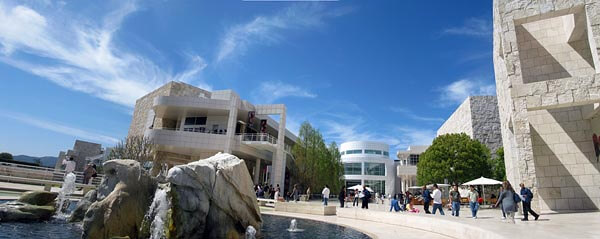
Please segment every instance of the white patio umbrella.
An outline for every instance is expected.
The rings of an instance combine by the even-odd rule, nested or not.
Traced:
[[[470,181],[462,184],[463,185],[469,186],[472,185],[481,185],[483,190],[482,195],[482,197],[485,203],[485,186],[488,185],[498,185],[502,184],[502,182],[492,179],[486,178],[482,176],[482,177]]]
[[[360,185],[356,185],[348,188],[348,189],[362,191],[363,187],[363,186],[359,184]],[[370,187],[366,187],[367,190],[371,192],[373,192],[375,191],[370,188]]]

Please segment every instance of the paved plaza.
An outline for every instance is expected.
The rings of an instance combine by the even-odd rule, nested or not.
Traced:
[[[337,216],[320,216],[294,213],[276,212],[269,208],[262,207],[260,212],[269,214],[311,219],[351,227],[364,232],[375,238],[397,238],[399,234],[403,238],[532,238],[600,238],[600,212],[590,212],[542,214],[539,220],[535,222],[532,217],[528,222],[521,221],[522,216],[516,215],[515,224],[507,223],[501,219],[501,211],[497,209],[490,209],[486,206],[478,212],[478,219],[472,219],[469,208],[462,207],[458,218],[450,216],[451,211],[445,211],[446,215],[425,215],[421,206],[416,206],[422,213],[389,212],[389,201],[385,204],[369,204],[369,210],[364,210],[357,207],[337,208]],[[315,201],[299,203],[308,203],[318,206],[321,202]],[[459,234],[465,231],[470,234]],[[422,227],[425,223],[427,228]],[[457,234],[462,236],[451,236]]]

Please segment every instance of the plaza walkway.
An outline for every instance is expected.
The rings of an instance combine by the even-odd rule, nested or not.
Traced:
[[[337,208],[337,216],[321,216],[276,212],[269,210],[269,213],[324,221],[358,229],[378,238],[491,238],[525,238],[529,239],[534,238],[600,238],[600,212],[587,212],[552,214],[542,214],[538,221],[534,221],[532,216],[528,222],[519,221],[523,216],[517,215],[515,224],[510,224],[501,220],[501,211],[497,209],[481,209],[478,214],[478,219],[472,219],[468,207],[462,207],[460,217],[452,217],[449,211],[445,211],[446,215],[427,215],[423,213],[422,206],[416,207],[422,210],[420,214],[400,212],[389,212],[389,205],[375,204],[369,204],[370,210],[363,210],[357,207]],[[317,205],[321,202],[313,201],[308,203]]]

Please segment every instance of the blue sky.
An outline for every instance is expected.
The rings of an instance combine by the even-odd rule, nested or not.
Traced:
[[[495,95],[492,55],[492,1],[340,1],[332,2],[192,1],[0,1],[0,151],[38,156],[57,155],[58,151],[72,147],[75,138],[111,145],[127,135],[135,99],[171,80],[181,81],[207,89],[232,89],[253,103],[285,103],[288,108],[288,128],[296,133],[301,122],[307,120],[322,132],[327,141],[376,140],[388,142],[394,152],[410,145],[430,143],[440,125],[468,95]]]

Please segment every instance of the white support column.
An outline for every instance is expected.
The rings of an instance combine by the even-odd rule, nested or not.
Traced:
[[[253,182],[254,184],[258,184],[258,183],[259,178],[260,170],[261,159],[256,159],[256,161],[254,169]]]
[[[232,95],[230,102],[229,113],[228,117],[227,130],[227,139],[228,139],[224,148],[224,152],[227,153],[232,154],[232,151],[235,134],[235,129],[237,121],[238,112],[239,98],[237,95]]]
[[[281,105],[280,117],[279,124],[277,142],[276,152],[275,157],[273,160],[272,169],[273,169],[272,178],[272,182],[273,186],[279,184],[280,186],[281,192],[285,192],[284,185],[285,179],[286,158],[284,146],[285,144],[286,120],[286,110],[285,106]]]
[[[184,111],[181,117],[180,116],[180,120],[179,131],[183,131],[184,129],[185,124],[185,120],[187,117],[187,111]]]

